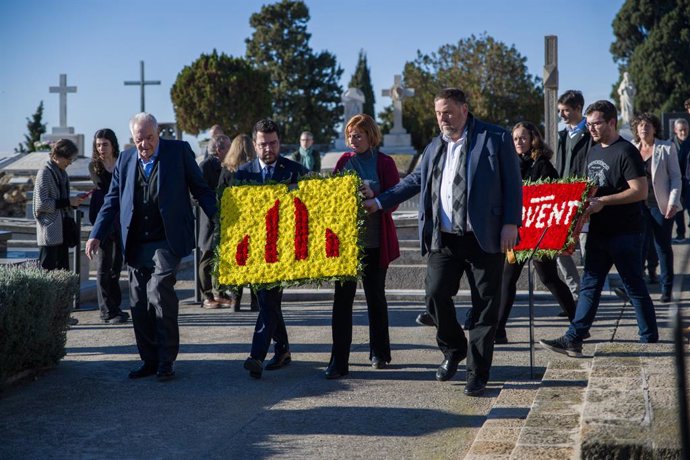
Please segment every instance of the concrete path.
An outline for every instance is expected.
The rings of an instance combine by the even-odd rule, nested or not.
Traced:
[[[394,358],[389,369],[375,371],[368,363],[368,335],[366,306],[360,301],[355,306],[355,326],[349,377],[329,382],[322,375],[331,350],[330,301],[285,303],[284,307],[293,359],[290,367],[266,373],[260,381],[252,380],[241,366],[248,354],[256,313],[246,311],[204,310],[195,305],[180,306],[181,350],[176,366],[177,378],[162,384],[153,379],[130,381],[126,374],[139,363],[131,325],[113,326],[100,324],[96,310],[75,312],[80,323],[67,333],[67,354],[58,367],[6,391],[0,398],[0,458],[389,458],[464,458],[505,382],[539,379],[552,355],[536,348],[534,375],[530,374],[529,338],[526,301],[516,303],[507,333],[512,343],[496,347],[490,385],[484,398],[464,397],[464,364],[452,382],[436,383],[433,373],[443,358],[436,347],[433,328],[416,326],[414,319],[423,306],[416,302],[392,301],[390,307],[390,330]],[[636,340],[635,319],[621,321],[622,305],[610,297],[605,299],[584,352],[591,354],[597,342]],[[535,339],[556,337],[564,332],[568,322],[556,316],[557,308],[550,297],[538,297]],[[180,298],[192,297],[191,270],[182,270],[177,288]],[[457,316],[464,319],[466,304],[461,301]],[[665,327],[665,308],[660,308],[660,324]]]

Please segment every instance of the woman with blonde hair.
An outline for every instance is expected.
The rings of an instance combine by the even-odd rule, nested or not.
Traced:
[[[364,251],[362,283],[367,303],[369,323],[370,360],[373,368],[378,369],[385,368],[391,360],[387,302],[385,296],[385,283],[387,268],[391,261],[399,257],[399,245],[391,209],[370,214],[365,218]],[[343,154],[336,164],[334,172],[353,171],[364,181],[360,191],[366,199],[373,198],[397,184],[400,180],[398,171],[393,159],[378,150],[382,137],[379,127],[369,115],[357,114],[350,119],[345,128],[347,145],[353,150]],[[357,285],[356,281],[335,282],[332,322],[333,347],[329,365],[325,373],[326,379],[336,379],[347,375],[349,371],[349,357],[352,338],[352,323],[353,304]]]

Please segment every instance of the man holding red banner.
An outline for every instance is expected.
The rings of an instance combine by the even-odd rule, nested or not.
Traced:
[[[638,150],[630,143],[622,138],[617,131],[617,110],[610,101],[600,100],[590,105],[586,111],[587,126],[594,141],[599,143],[588,152],[585,165],[588,176],[598,187],[596,195],[589,200],[590,227],[586,245],[587,254],[575,316],[566,334],[554,340],[540,340],[541,345],[548,350],[572,357],[582,357],[582,342],[588,335],[597,311],[604,282],[611,267],[615,264],[636,313],[641,343],[654,343],[658,341],[658,332],[654,308],[642,275],[642,255],[639,250],[643,242],[641,204],[647,198],[648,188],[644,166]]]

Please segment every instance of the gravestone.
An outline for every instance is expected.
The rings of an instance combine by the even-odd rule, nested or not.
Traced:
[[[363,92],[359,88],[350,87],[342,95],[341,100],[343,104],[344,112],[344,117],[341,131],[338,138],[335,141],[335,151],[344,151],[348,150],[345,138],[346,135],[345,130],[347,124],[352,117],[358,114],[362,113],[363,105],[366,99]]]
[[[145,86],[150,85],[161,85],[161,81],[149,81],[145,80],[144,65],[144,61],[140,61],[140,80],[136,81],[125,81],[123,84],[127,86],[134,85],[140,86],[140,112],[145,112]]]
[[[67,93],[77,93],[77,86],[67,86],[67,78],[66,74],[60,74],[60,82],[59,86],[55,86],[49,87],[49,93],[59,93],[59,127],[53,127],[51,133],[41,135],[41,141],[49,143],[53,143],[61,139],[68,139],[75,143],[78,148],[78,156],[83,158],[85,153],[84,148],[84,134],[76,134],[74,128],[67,125]]]
[[[382,150],[388,154],[411,154],[413,155],[417,153],[411,143],[411,136],[404,128],[402,122],[402,109],[404,99],[414,96],[415,92],[414,88],[405,88],[402,83],[401,75],[394,75],[394,85],[389,89],[384,89],[381,94],[385,97],[390,97],[393,102],[393,109],[394,121],[393,126],[389,133],[384,135]]]

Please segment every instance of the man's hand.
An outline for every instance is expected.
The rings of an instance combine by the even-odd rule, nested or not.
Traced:
[[[502,252],[506,252],[513,249],[516,245],[517,239],[518,234],[517,225],[511,224],[506,224],[502,226],[501,235],[501,239],[500,243]]]
[[[92,239],[94,238],[87,240],[85,247],[85,253],[87,257],[91,260],[100,247],[100,240],[98,239]]]
[[[365,199],[370,199],[374,197],[374,193],[372,189],[370,187],[368,181],[363,181],[361,186],[359,190]]]
[[[368,214],[372,214],[378,211],[379,209],[378,205],[375,199],[371,198],[373,199],[368,199],[363,202],[363,205]]]
[[[601,200],[599,197],[593,197],[588,199],[589,204],[586,210],[587,214],[593,214],[601,211],[605,205]]]

